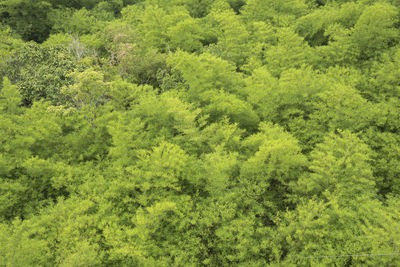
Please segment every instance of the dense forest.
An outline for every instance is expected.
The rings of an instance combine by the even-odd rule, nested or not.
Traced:
[[[400,0],[394,0],[108,0],[0,0],[0,266],[377,266],[400,266]]]

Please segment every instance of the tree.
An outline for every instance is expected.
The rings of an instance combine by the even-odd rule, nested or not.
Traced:
[[[20,106],[22,101],[22,98],[16,86],[11,84],[11,83],[7,77],[4,77],[3,80],[2,88],[0,92],[0,109],[2,112],[14,114],[18,112]]]
[[[51,5],[48,1],[25,0],[4,0],[0,2],[0,20],[2,23],[10,25],[25,41],[33,40],[39,42],[43,42],[49,34],[52,25],[48,17],[48,10],[51,10]]]
[[[351,266],[398,266],[400,239],[400,99],[399,0],[376,1],[320,0],[68,0],[0,0],[0,192],[0,266]]]
[[[104,255],[99,252],[99,247],[97,244],[102,236],[96,233],[99,229],[97,226],[98,217],[91,211],[97,206],[94,202],[89,200],[83,200],[76,197],[65,201],[60,199],[60,203],[49,208],[43,211],[37,216],[23,221],[15,220],[11,226],[13,230],[12,234],[4,238],[5,228],[1,228],[1,235],[2,249],[8,249],[2,251],[4,256],[2,264],[7,265],[22,266],[36,266],[34,265],[50,266],[54,265],[69,266],[72,264],[78,266],[95,265],[100,263],[103,259]]]
[[[218,40],[216,44],[211,45],[205,50],[226,60],[232,62],[239,66],[243,65],[250,53],[249,43],[248,45],[249,34],[244,24],[239,19],[232,10],[222,10],[215,9],[206,17],[207,21],[206,27],[210,27],[212,30],[207,30],[214,34],[216,39]]]
[[[398,42],[398,31],[395,27],[398,20],[398,12],[397,8],[391,5],[378,3],[374,5],[366,8],[354,27],[354,32],[352,36],[353,41],[355,42],[359,49],[362,57],[368,58],[388,47],[393,46]]]
[[[312,152],[311,157],[310,173],[304,175],[294,189],[298,191],[303,198],[296,210],[286,212],[277,222],[279,226],[274,236],[280,245],[274,249],[275,253],[275,261],[281,264],[318,264],[348,263],[357,264],[397,264],[398,259],[394,257],[368,257],[318,258],[322,256],[379,253],[394,253],[397,242],[398,231],[389,230],[390,225],[396,224],[397,213],[392,217],[389,209],[377,200],[374,179],[369,163],[371,154],[371,150],[354,135],[348,132],[341,132],[337,135],[331,134]],[[377,233],[388,233],[383,235]]]
[[[215,89],[235,93],[240,93],[240,87],[242,83],[241,75],[235,72],[235,68],[233,64],[228,62],[208,53],[205,53],[198,56],[194,54],[190,54],[180,51],[171,54],[167,60],[167,63],[175,70],[179,71],[189,88],[188,92],[191,99],[201,100],[201,94],[209,90]]]
[[[298,68],[307,63],[307,59],[311,56],[311,52],[307,44],[303,40],[303,39],[289,29],[283,27],[276,35],[277,41],[275,45],[267,48],[264,54],[264,60],[265,64],[268,69],[273,75],[278,77],[282,72],[291,68]]]
[[[63,92],[72,105],[79,109],[88,106],[92,107],[97,106],[104,104],[106,95],[109,92],[108,85],[104,80],[104,75],[100,72],[98,72],[92,69],[87,69],[82,72],[77,72],[71,73],[70,77],[73,79],[73,84],[67,87],[64,87]]]
[[[23,41],[15,36],[14,36],[13,32],[10,28],[0,29],[0,38],[1,36],[0,47],[0,68],[4,68],[5,67],[1,67],[2,64],[4,64],[4,60],[9,57],[10,54],[19,49],[23,46]]]
[[[292,137],[289,133],[284,132],[282,128],[265,123],[260,126],[261,132],[255,135],[250,136],[244,141],[243,146],[251,151],[250,157],[241,165],[240,176],[241,186],[247,197],[255,200],[259,206],[265,209],[264,214],[259,215],[270,221],[271,221],[277,211],[284,210],[289,204],[286,199],[290,196],[290,185],[296,182],[302,173],[307,164],[306,158],[301,154],[301,150],[296,139]]]
[[[259,119],[257,115],[249,104],[232,94],[226,93],[222,91],[218,92],[213,91],[209,91],[203,95],[203,99],[202,100],[205,104],[203,110],[206,114],[210,115],[210,119],[212,122],[216,121],[220,119],[224,116],[228,117],[232,123],[237,123],[241,128],[246,129],[251,132],[257,128],[259,121]]]
[[[69,9],[63,9],[57,10],[50,14],[52,20],[54,25],[51,29],[56,32],[60,32],[69,33],[75,35],[81,35],[90,33],[95,26],[99,24],[95,17],[85,8],[79,10]]]
[[[175,50],[180,49],[184,51],[191,52],[199,51],[203,47],[202,42],[204,38],[203,35],[203,30],[200,23],[198,19],[188,18],[172,26],[168,29],[168,33],[170,40],[170,49],[174,51]]]
[[[133,27],[126,23],[119,23],[111,23],[107,26],[102,34],[104,39],[104,47],[110,55],[110,60],[112,64],[118,66],[119,72],[120,75],[131,82],[139,84],[149,84],[153,86],[158,86],[157,75],[158,73],[165,68],[165,55],[159,53],[156,48],[147,45],[138,32]]]
[[[318,144],[315,150],[311,153],[312,163],[310,167],[311,173],[302,177],[299,181],[298,187],[298,191],[307,195],[308,197],[317,196],[321,199],[329,198],[333,194],[346,203],[356,204],[352,198],[353,195],[362,196],[363,198],[374,197],[376,192],[374,179],[369,161],[371,160],[372,153],[369,147],[365,144],[355,135],[345,131],[336,135],[332,134],[328,135],[322,143]]]
[[[70,84],[71,81],[68,76],[77,66],[76,61],[66,48],[58,47],[40,47],[38,44],[26,43],[23,48],[15,52],[5,61],[5,65],[0,71],[1,75],[7,76],[17,87],[23,98],[23,104],[27,105],[31,105],[35,100],[46,99],[56,104],[63,103],[64,100],[60,91],[62,86]]]
[[[286,1],[276,0],[272,1],[252,0],[248,0],[241,13],[242,13],[245,19],[249,21],[269,21],[276,25],[283,26],[288,26],[289,24],[294,22],[296,18],[300,17],[307,13],[307,6],[304,0],[294,0]]]

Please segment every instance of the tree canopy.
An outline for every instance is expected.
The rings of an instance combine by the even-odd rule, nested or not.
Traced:
[[[85,0],[0,0],[0,266],[20,267],[31,266],[400,266],[400,2],[396,0],[366,1],[316,0]]]

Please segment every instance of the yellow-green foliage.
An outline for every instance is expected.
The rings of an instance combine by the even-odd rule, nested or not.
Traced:
[[[0,267],[55,266],[400,266],[400,40],[399,1],[291,0],[69,0],[0,0]]]

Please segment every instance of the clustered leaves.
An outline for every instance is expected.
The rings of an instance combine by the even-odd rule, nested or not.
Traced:
[[[399,1],[249,0],[96,0],[74,1],[48,0],[0,0],[0,266],[352,266],[399,266],[400,226],[400,52]]]

